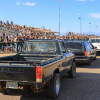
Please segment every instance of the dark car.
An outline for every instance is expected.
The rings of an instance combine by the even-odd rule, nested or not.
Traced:
[[[75,62],[78,63],[86,63],[90,65],[92,60],[92,59],[96,60],[96,49],[90,42],[86,41],[79,41],[75,40],[73,41],[66,41],[64,42],[67,49],[69,51],[75,54]]]

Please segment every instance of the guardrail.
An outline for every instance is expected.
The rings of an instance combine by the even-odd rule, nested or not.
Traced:
[[[23,42],[11,42],[3,43],[5,42],[0,42],[0,53],[6,53],[10,52],[8,53],[13,52],[17,53],[20,52],[22,50],[22,46]]]

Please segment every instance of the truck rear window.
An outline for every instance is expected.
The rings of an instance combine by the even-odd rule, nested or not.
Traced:
[[[24,51],[31,52],[56,52],[56,46],[55,42],[32,42],[34,43],[30,42],[25,44],[25,48]]]
[[[65,44],[67,49],[83,49],[83,47],[82,43],[76,43],[68,42],[66,43]]]

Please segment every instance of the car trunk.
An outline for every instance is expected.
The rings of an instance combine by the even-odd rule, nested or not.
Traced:
[[[84,56],[84,50],[71,50],[69,51],[75,54],[75,56]]]

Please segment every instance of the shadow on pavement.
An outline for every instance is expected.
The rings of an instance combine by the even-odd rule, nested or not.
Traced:
[[[99,86],[100,82],[100,77],[99,79],[100,75],[99,74],[83,73],[78,73],[75,79],[70,79],[68,75],[68,74],[63,76],[61,79],[61,92],[60,96],[55,100],[100,100],[100,95],[99,97],[100,91],[100,84]],[[20,99],[21,100],[51,100],[53,99],[49,99],[47,95],[47,92],[45,91],[43,92],[38,94],[34,93],[32,93],[29,95],[22,95]]]
[[[46,90],[40,93],[34,93],[32,92],[28,95],[22,95],[20,100],[52,100],[48,98]]]
[[[97,57],[96,60],[92,60],[91,65],[89,65],[85,63],[77,63],[76,66],[78,68],[100,68],[99,64],[100,66],[100,58]]]

